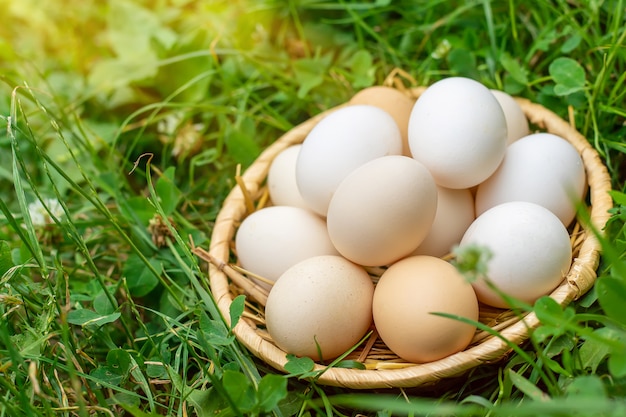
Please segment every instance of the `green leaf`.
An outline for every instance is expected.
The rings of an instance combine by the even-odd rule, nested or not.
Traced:
[[[90,376],[96,380],[95,382],[104,386],[111,385],[117,386],[121,384],[124,379],[124,375],[118,373],[113,369],[108,366],[99,366],[99,367],[90,372]]]
[[[566,324],[574,317],[575,313],[571,308],[563,309],[552,297],[544,296],[535,301],[534,310],[536,315],[543,325],[542,327],[536,329],[533,333],[533,337],[538,341],[542,341],[549,336],[562,336],[566,331]]]
[[[123,273],[126,278],[132,295],[139,297],[144,296],[158,286],[160,280],[154,274],[138,256],[134,254],[129,256],[123,269]],[[154,258],[150,258],[149,262],[152,266],[159,274],[164,270],[161,262]]]
[[[567,387],[566,392],[567,396],[580,398],[581,397],[586,397],[594,399],[606,398],[606,391],[602,380],[596,375],[583,375],[575,378]]]
[[[249,166],[260,153],[261,149],[256,139],[256,128],[253,120],[245,117],[237,127],[229,126],[226,128],[225,135],[225,141],[229,154],[237,163],[241,164],[245,167]]]
[[[168,47],[172,47],[177,37],[175,32],[163,24],[159,15],[152,9],[142,7],[139,3],[125,0],[111,0],[109,6],[107,18],[109,31],[108,39],[117,56],[130,57],[136,55],[138,51],[154,51],[155,43]]]
[[[99,383],[103,383],[115,385],[119,385],[128,378],[131,365],[131,358],[129,353],[122,349],[112,349],[107,355],[105,366],[100,366],[91,372],[90,375],[99,381]]]
[[[196,102],[205,97],[215,71],[213,67],[213,59],[210,55],[210,40],[207,31],[200,30],[191,34],[184,39],[180,39],[167,53],[170,63],[160,67],[154,81],[154,86],[164,98],[177,91],[176,100],[183,102]],[[179,88],[192,80],[195,81],[181,92]],[[206,55],[198,55],[198,51],[206,51]]]
[[[78,310],[72,310],[68,313],[67,318],[68,323],[85,327],[96,328],[108,323],[114,322],[122,315],[118,312],[106,315],[101,315],[92,310],[84,309],[80,309]]]
[[[611,351],[611,346],[610,346],[595,338],[589,337],[583,343],[579,350],[579,354],[583,370],[584,369],[590,368],[591,372],[595,373],[598,367]],[[594,330],[593,334],[604,338],[613,339],[617,339],[616,331],[610,328],[601,328]]]
[[[621,279],[609,276],[605,276],[597,280],[596,287],[599,302],[606,315],[622,324],[626,324],[626,284],[623,279]]]
[[[229,309],[229,312],[231,324],[231,328],[235,327],[239,321],[244,311],[245,305],[245,295],[238,295],[232,302]]]
[[[521,375],[517,373],[511,369],[508,370],[508,375],[512,383],[516,387],[527,396],[536,401],[546,401],[549,397],[534,384],[530,381]]]
[[[210,319],[205,313],[200,318],[199,324],[201,332],[199,333],[199,337],[203,338],[207,343],[213,346],[224,346],[232,344],[234,341],[234,336],[230,334],[226,326],[223,321]]]
[[[11,253],[11,249],[9,245],[6,241],[0,241],[0,277],[4,276],[14,265]]]
[[[115,56],[109,59],[102,59],[95,62],[89,74],[89,85],[95,90],[111,94],[110,104],[114,105],[126,103],[136,99],[135,93],[131,87],[133,83],[154,78],[160,65],[158,50],[171,47],[177,39],[177,35],[174,31],[163,24],[158,14],[151,9],[145,8],[135,2],[123,0],[113,0],[108,4],[107,29],[103,37],[113,51]]]
[[[107,315],[113,313],[116,309],[118,305],[112,305],[109,298],[104,290],[100,290],[94,298],[93,303],[93,307],[95,311],[99,314],[103,315]]]
[[[118,348],[110,350],[106,358],[107,366],[111,369],[123,376],[127,377],[131,366],[131,360],[130,355],[127,351]]]
[[[561,57],[554,60],[549,67],[549,72],[555,83],[554,91],[556,95],[563,96],[568,95],[580,91],[584,89],[586,77],[584,68],[576,61],[570,58]]]
[[[119,202],[121,210],[129,217],[137,220],[137,222],[147,227],[150,221],[154,216],[156,212],[156,209],[152,202],[147,198],[139,196],[129,198],[122,202]]]
[[[282,400],[287,397],[287,379],[285,376],[274,374],[266,374],[259,382],[257,393],[257,400],[258,406],[262,412],[269,412],[278,406],[278,403]]]
[[[569,53],[575,49],[579,46],[582,40],[582,38],[579,33],[578,35],[577,33],[567,39],[563,44],[560,49],[562,53],[566,54]]]
[[[297,357],[292,354],[287,354],[287,362],[284,367],[290,376],[307,377],[314,375],[313,371],[315,363],[311,358],[307,357]]]
[[[166,367],[161,363],[155,363],[159,362],[159,358],[152,358],[150,362],[156,362],[154,363],[146,363],[146,374],[149,378],[168,379],[169,376]]]
[[[361,362],[354,360],[342,360],[335,364],[334,367],[338,368],[357,369],[365,370],[366,369],[365,365]]]
[[[312,58],[303,58],[298,60],[293,63],[293,68],[295,80],[299,88],[297,94],[298,98],[304,98],[310,91],[312,89],[322,84],[324,80],[324,77],[331,62],[332,56],[329,55]]]
[[[500,63],[514,81],[527,86],[528,82],[527,70],[523,67],[521,65],[518,60],[514,58],[508,53],[503,53],[500,57]]]
[[[535,42],[535,47],[540,50],[544,51],[548,51],[553,43],[559,38],[560,34],[556,29],[552,28],[548,30],[540,34],[540,35]]]
[[[170,362],[171,358],[171,354],[170,345],[166,342],[161,342],[158,347],[159,351],[159,354],[156,354],[151,357],[149,362],[154,362],[152,363],[146,363],[146,373],[149,378],[169,379],[169,375],[167,370],[165,366]]]
[[[148,413],[143,411],[137,407],[133,405],[123,404],[119,404],[121,407],[133,417],[159,417],[159,414],[155,413]]]
[[[609,371],[613,377],[618,378],[622,378],[626,376],[626,356],[623,351],[621,352],[614,352],[609,356],[608,363],[608,367]]]
[[[462,48],[454,48],[447,54],[446,58],[448,65],[453,73],[460,76],[465,76],[473,78],[478,77],[477,65],[475,55],[469,50]]]
[[[619,205],[626,206],[626,193],[621,192],[616,190],[609,190],[609,194],[610,194],[614,202]]]
[[[370,53],[366,50],[358,50],[352,57],[349,63],[351,71],[350,73],[353,78],[352,84],[354,88],[362,88],[371,86],[375,80],[375,70],[376,68],[373,64],[373,59]]]
[[[253,409],[256,403],[256,399],[255,392],[248,378],[242,373],[238,371],[226,370],[223,375],[222,382],[223,387],[227,394],[240,411],[245,413]]]
[[[208,389],[202,390],[198,389],[191,392],[188,397],[188,400],[194,408],[195,411],[198,417],[214,417],[218,415],[224,410],[228,408],[228,404],[226,399],[222,398],[214,388],[215,387],[209,387]]]
[[[564,351],[571,351],[575,346],[575,338],[569,334],[565,334],[552,339],[549,344],[545,349],[544,353],[547,357],[551,358],[561,354]]]
[[[518,95],[525,89],[526,85],[520,83],[514,79],[509,73],[505,73],[503,79],[503,90],[509,94],[514,96]]]
[[[168,167],[157,181],[155,185],[155,191],[160,201],[161,206],[166,215],[172,214],[176,208],[181,198],[182,193],[175,183],[175,167]]]
[[[140,406],[142,400],[140,396],[133,392],[125,392],[121,391],[123,392],[118,392],[113,394],[108,401],[108,403],[117,404],[123,407],[136,407]]]
[[[538,343],[542,343],[544,342],[551,337],[554,336],[554,329],[550,326],[540,326],[533,330],[532,331],[531,336],[534,341]]]

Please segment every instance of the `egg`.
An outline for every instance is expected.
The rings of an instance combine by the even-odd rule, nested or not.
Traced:
[[[273,159],[268,172],[267,179],[267,185],[270,198],[274,205],[284,205],[309,209],[307,204],[302,197],[298,189],[295,175],[297,158],[302,145],[298,144],[290,146],[282,151]]]
[[[331,113],[318,122],[304,139],[296,164],[296,182],[301,195],[311,209],[320,215],[325,216],[334,191],[345,176],[364,163],[382,156],[402,153],[402,141],[400,131],[394,119],[385,111],[377,107],[369,105],[353,105],[341,108]]]
[[[415,255],[429,255],[438,257],[442,257],[450,253],[453,247],[459,243],[468,227],[475,219],[474,199],[471,190],[467,189],[449,189],[441,186],[437,186],[437,205],[436,214],[433,223],[429,232],[423,241],[413,253]]]
[[[270,281],[275,281],[287,269],[298,262],[311,257],[321,255],[338,255],[337,251],[330,240],[324,220],[309,210],[297,207],[283,206],[271,206],[256,211],[246,217],[238,228],[235,238],[235,248],[241,267]],[[269,288],[271,284],[257,280],[262,287]]]
[[[515,99],[504,91],[498,90],[491,90],[501,106],[505,116],[507,128],[507,145],[508,145],[521,138],[530,134],[529,125],[528,121],[522,109]]]
[[[542,295],[546,295],[558,286],[568,272],[571,262],[572,252],[569,234],[561,221],[549,210],[535,203],[516,201],[500,204],[486,211],[475,220],[465,233],[459,246],[460,251],[471,245],[487,248],[493,256],[488,260],[486,275],[488,280],[506,295],[527,303],[532,303]],[[510,308],[509,304],[496,291],[492,290],[484,279],[479,279],[472,284],[480,301],[493,307]]]
[[[567,227],[575,217],[576,205],[582,200],[586,186],[586,174],[581,156],[569,142],[559,136],[549,133],[534,133],[518,140],[508,147],[502,164],[494,174],[478,187],[475,198],[477,216],[498,204],[511,201],[526,201],[538,204],[550,209]]]
[[[449,77],[436,82],[426,89],[416,102],[411,112],[408,130],[410,151],[413,157],[428,168],[438,185],[449,188],[469,188],[483,182],[496,170],[503,158],[506,150],[507,130],[505,115],[498,101],[488,88],[476,81],[461,77]]]
[[[366,334],[372,323],[372,302],[374,286],[370,277],[363,268],[339,256],[320,256],[307,259],[296,264],[283,273],[270,291],[265,308],[265,319],[268,332],[276,345],[288,353],[300,356],[307,356],[317,360],[330,360],[340,355],[354,345]]]
[[[409,157],[398,155],[392,155],[375,159],[362,165],[349,174],[338,186],[329,205],[327,219],[327,228],[331,241],[341,255],[358,264],[368,266],[380,266],[389,264],[411,253],[423,240],[431,227],[437,209],[437,188],[431,175],[422,164]]]
[[[373,299],[373,317],[375,326],[381,338],[394,353],[408,361],[418,363],[435,361],[465,349],[471,341],[475,332],[475,326],[450,318],[438,316],[431,313],[444,313],[478,321],[479,311],[477,298],[471,286],[454,266],[439,258],[428,256],[411,256],[394,263],[381,276],[376,286]]]
[[[411,156],[408,141],[408,122],[415,100],[395,88],[384,86],[373,86],[364,89],[356,93],[349,102],[351,104],[360,104],[373,105],[382,109],[389,113],[396,122],[400,130],[403,144],[402,154],[406,156]]]

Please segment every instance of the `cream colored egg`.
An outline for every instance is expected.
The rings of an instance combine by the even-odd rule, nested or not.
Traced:
[[[296,207],[284,206],[270,206],[254,212],[243,220],[237,231],[235,239],[236,252],[239,262],[243,268],[270,281],[275,281],[286,270],[293,265],[305,259],[320,255],[334,255],[338,254],[330,240],[324,220],[317,215],[308,210]],[[270,284],[259,282],[264,288],[269,288]]]
[[[408,123],[415,100],[395,88],[384,86],[373,86],[362,90],[355,94],[350,101],[350,104],[360,104],[373,105],[382,109],[389,113],[397,123],[401,133],[403,145],[402,155],[411,156],[408,141]]]
[[[571,262],[572,251],[568,232],[562,223],[550,210],[533,203],[517,201],[498,205],[488,210],[478,217],[467,230],[459,246],[459,251],[471,245],[487,248],[493,256],[487,263],[487,278],[502,292],[514,298],[531,304],[542,295],[546,295],[558,286],[568,272]],[[509,304],[481,278],[472,284],[480,301],[489,305],[502,308],[510,308]]]
[[[527,201],[542,205],[556,214],[567,227],[575,217],[576,206],[584,196],[586,185],[586,174],[581,156],[571,144],[564,139],[551,133],[535,133],[519,139],[508,147],[502,164],[494,174],[478,187],[475,198],[476,211],[478,215],[499,204],[512,201]]]
[[[377,107],[369,105],[351,105],[339,109],[331,113],[318,122],[305,138],[296,163],[296,180],[300,193],[311,209],[321,215],[325,216],[334,191],[345,176],[364,163],[382,156],[402,153],[402,141],[399,128],[393,118],[385,111]]]
[[[468,346],[475,332],[475,327],[452,318],[437,316],[431,313],[445,313],[476,321],[479,313],[478,302],[471,286],[454,266],[439,258],[428,256],[412,256],[394,263],[382,275],[376,286],[373,301],[373,314],[375,326],[381,338],[392,351],[405,360],[418,363],[435,361],[460,351]]]
[[[387,265],[409,254],[422,242],[429,230],[435,217],[437,202],[437,190],[431,175],[423,165],[411,158],[399,155],[378,158],[362,165],[349,174],[338,186],[328,208],[327,225],[330,238],[341,255],[358,264],[369,266]]]
[[[412,156],[428,168],[438,185],[449,188],[469,188],[482,182],[494,172],[502,160],[506,149],[507,133],[506,121],[502,108],[490,90],[479,82],[464,77],[451,77],[440,80],[428,87],[415,103],[410,118],[408,131],[410,148]]]
[[[268,332],[277,346],[289,353],[299,356],[307,356],[317,360],[330,360],[345,352],[359,341],[370,328],[372,320],[372,301],[374,286],[369,276],[363,268],[354,264],[339,256],[320,256],[305,260],[288,269],[277,281],[269,294],[265,308],[265,316]]]
[[[507,127],[507,145],[508,145],[521,138],[530,134],[529,125],[528,121],[522,109],[512,96],[500,90],[491,90],[501,106],[505,116]]]
[[[475,218],[474,201],[472,193],[469,189],[450,189],[438,186],[438,193],[437,210],[433,224],[428,234],[424,240],[413,253],[415,255],[428,255],[440,257],[450,253],[454,246],[460,242],[465,232]]]
[[[308,209],[308,205],[301,196],[297,186],[295,173],[296,171],[296,161],[302,144],[297,144],[289,147],[280,152],[273,160],[268,171],[267,182],[268,190],[271,200],[274,205],[284,205],[304,208]]]

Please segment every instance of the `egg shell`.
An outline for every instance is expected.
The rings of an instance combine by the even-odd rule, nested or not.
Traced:
[[[372,322],[372,302],[374,287],[370,277],[364,269],[339,256],[320,256],[307,259],[289,268],[276,282],[269,294],[265,308],[265,317],[268,332],[277,346],[289,353],[299,356],[307,356],[317,360],[327,360],[335,358],[357,343],[367,332]],[[318,344],[323,357],[318,356]]]
[[[430,230],[426,237],[423,241],[413,253],[415,255],[429,255],[438,257],[442,257],[450,253],[454,246],[460,242],[465,232],[475,218],[474,199],[471,190],[467,189],[449,189],[441,186],[437,186],[437,194],[438,194],[436,215]]]
[[[286,270],[293,265],[305,259],[320,255],[339,255],[330,240],[324,220],[309,210],[297,207],[283,206],[271,206],[256,211],[246,217],[238,228],[235,238],[235,246],[238,259],[241,267],[271,281],[275,281]],[[258,280],[259,285],[269,289],[270,284]]]
[[[573,146],[563,138],[550,133],[535,133],[520,139],[509,146],[502,164],[494,174],[478,187],[475,199],[476,212],[478,216],[490,208],[502,203],[512,201],[526,201],[539,204],[549,209],[559,217],[564,225],[569,225],[575,217],[577,204],[583,197],[586,187],[586,176],[582,158]]]
[[[364,163],[382,156],[402,153],[402,141],[399,128],[393,118],[385,111],[377,107],[369,105],[351,105],[339,109],[320,120],[304,139],[296,164],[296,180],[300,193],[311,209],[321,215],[325,216],[334,191],[345,176]]]
[[[411,156],[408,141],[408,124],[410,116],[415,100],[395,88],[384,86],[372,86],[364,89],[355,94],[350,101],[350,104],[361,104],[372,105],[380,108],[390,114],[396,122],[400,130],[403,144],[402,150],[402,154],[406,156]]]
[[[479,316],[479,310],[477,298],[471,286],[454,266],[439,258],[428,256],[411,256],[394,263],[381,276],[376,286],[373,299],[373,314],[375,326],[381,338],[392,351],[405,360],[416,363],[431,362],[453,354],[466,348],[471,341],[475,332],[475,327],[454,319],[434,315],[430,313],[446,313],[477,321]]]
[[[428,168],[438,185],[449,188],[469,188],[482,182],[494,172],[502,160],[506,149],[507,132],[506,121],[503,111],[498,101],[488,88],[476,81],[461,77],[449,77],[436,82],[426,89],[416,102],[411,113],[408,131],[410,148],[412,156]]]
[[[379,158],[366,163],[353,171],[340,183],[330,203],[326,220],[330,239],[341,255],[360,265],[373,266],[387,265],[409,254],[423,241],[431,226],[435,216],[437,204],[437,189],[431,175],[423,165],[411,158],[399,155],[392,155]]]
[[[550,210],[533,203],[517,201],[498,205],[481,214],[466,231],[459,246],[460,251],[472,244],[487,248],[493,256],[487,262],[487,278],[501,291],[511,297],[531,304],[541,296],[548,294],[558,286],[568,272],[571,262],[572,252],[569,235],[563,224]],[[491,306],[502,308],[511,308],[497,292],[493,291],[482,278],[472,284],[480,301]]]
[[[517,140],[530,134],[529,125],[528,121],[521,107],[513,97],[505,92],[500,90],[491,90],[501,106],[505,116],[507,128],[507,145],[511,144]]]
[[[267,186],[271,201],[275,205],[284,205],[304,208],[308,209],[308,205],[302,197],[298,189],[295,175],[297,158],[302,144],[296,144],[288,147],[275,156],[270,166],[267,177]]]

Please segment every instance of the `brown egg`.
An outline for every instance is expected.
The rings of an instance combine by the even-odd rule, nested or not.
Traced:
[[[381,338],[394,353],[410,362],[421,363],[435,361],[462,350],[468,346],[475,332],[475,327],[454,319],[430,314],[435,312],[446,313],[478,321],[478,301],[470,283],[458,272],[454,266],[439,258],[428,256],[412,256],[399,261],[389,267],[382,275],[376,287],[373,300],[373,315],[376,328]]]
[[[402,136],[403,145],[402,154],[406,156],[411,156],[408,144],[408,121],[415,101],[400,91],[392,87],[380,86],[373,86],[360,91],[353,96],[349,103],[352,104],[366,104],[375,106],[384,110],[391,115],[398,125]]]

